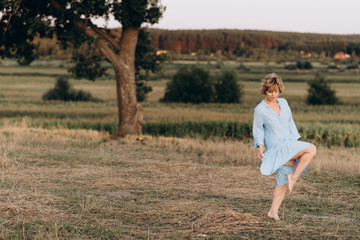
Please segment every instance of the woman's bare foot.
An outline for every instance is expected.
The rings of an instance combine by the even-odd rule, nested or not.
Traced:
[[[293,174],[289,174],[287,177],[288,179],[288,183],[289,193],[292,193],[292,191],[295,185],[296,182],[297,181],[292,178],[293,176]]]
[[[274,213],[270,210],[267,215],[271,218],[275,220],[275,221],[279,221],[280,219],[277,213],[276,214]]]

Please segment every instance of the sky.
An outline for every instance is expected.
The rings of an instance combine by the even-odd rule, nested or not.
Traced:
[[[158,24],[152,25],[153,28],[170,29],[220,29],[263,30],[293,32],[323,33],[340,34],[360,34],[360,0],[161,0],[162,5],[167,7],[163,15]],[[118,27],[121,25],[113,20],[108,23],[108,27]]]

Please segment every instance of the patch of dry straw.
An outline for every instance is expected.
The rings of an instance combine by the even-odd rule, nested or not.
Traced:
[[[89,144],[93,142],[97,142],[106,140],[110,138],[109,133],[92,130],[77,129],[55,128],[48,129],[40,128],[32,128],[27,126],[27,118],[23,118],[21,122],[11,122],[5,119],[3,125],[0,129],[0,134],[2,137],[7,136],[6,141],[10,140],[19,144],[28,145],[53,145],[61,147],[74,145],[75,144]]]
[[[0,214],[2,217],[13,218],[18,218],[27,219],[31,218],[44,219],[42,220],[48,219],[61,218],[65,218],[66,214],[65,214],[60,210],[55,207],[58,204],[63,200],[59,197],[54,195],[48,194],[36,193],[28,191],[22,190],[0,189]]]
[[[259,166],[261,162],[256,156],[257,150],[253,149],[253,142],[246,143],[241,141],[223,140],[218,141],[186,138],[144,136],[144,140],[143,144],[160,147],[165,147],[175,151],[180,150],[198,153],[198,162],[207,164],[209,163],[222,165],[235,166],[248,165],[255,166]],[[349,174],[360,174],[360,163],[359,158],[360,152],[360,148],[356,148],[334,147],[330,148],[319,146],[317,146],[317,154],[310,164],[310,169],[319,172],[337,172]],[[129,143],[134,142],[137,136],[128,135],[124,140]]]
[[[211,232],[235,232],[240,231],[246,229],[257,229],[261,228],[261,223],[257,218],[252,215],[248,213],[242,213],[229,210],[223,212],[218,211],[218,212],[211,211],[205,213],[193,222],[191,226],[194,232],[204,232],[202,233]]]
[[[259,164],[260,160],[256,159],[256,154],[252,147],[252,143],[246,143],[241,141],[223,140],[218,141],[197,139],[187,138],[165,137],[160,136],[156,137],[146,135],[144,138],[144,144],[152,146],[161,147],[165,147],[176,151],[180,150],[184,151],[188,151],[198,153],[199,158],[198,159],[200,163],[211,163],[223,165],[237,166],[242,165],[250,165],[254,166]],[[129,143],[134,142],[137,137],[132,135],[127,135],[124,140]]]

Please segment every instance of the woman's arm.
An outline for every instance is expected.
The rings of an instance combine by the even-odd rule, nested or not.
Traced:
[[[254,110],[253,129],[254,146],[255,150],[257,148],[259,148],[259,156],[261,155],[262,158],[262,154],[265,150],[264,143],[264,127],[263,118],[260,113],[258,109],[256,109]]]

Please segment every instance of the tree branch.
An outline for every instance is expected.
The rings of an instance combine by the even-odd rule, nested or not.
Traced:
[[[120,45],[115,42],[114,39],[89,21],[89,20],[86,21],[80,18],[77,18],[79,19],[75,21],[75,25],[89,36],[95,38],[96,40],[95,44],[103,54],[113,65],[119,65],[119,62],[123,62],[122,61],[107,44],[111,44],[114,48],[120,50]],[[60,11],[65,11],[61,5],[55,0],[51,0],[52,5],[57,9]],[[99,38],[99,34],[101,37],[103,38]]]
[[[8,20],[7,24],[4,30],[4,35],[5,37],[5,32],[6,32],[10,24],[11,20],[12,17],[17,14],[18,11],[22,3],[22,0],[20,1],[18,6],[15,10],[10,16]]]
[[[119,50],[121,49],[119,44],[107,33],[103,30],[99,28],[95,25],[89,20],[87,22],[91,29],[99,35],[101,36],[110,44],[116,49]]]
[[[85,32],[87,34],[90,36],[95,37],[94,34],[89,32],[85,26],[89,26],[93,31],[94,32],[102,37],[113,47],[118,50],[120,50],[120,46],[111,36],[101,29],[99,28],[90,21],[92,20],[86,19],[84,20],[80,18],[77,19],[79,19],[78,22],[82,22],[82,24],[80,26],[77,22],[76,25],[82,28]],[[56,8],[60,11],[64,11],[63,7],[55,0],[51,0],[51,2],[55,8]]]
[[[107,42],[103,39],[98,39],[95,44],[98,48],[103,54],[112,64],[115,68],[116,69],[122,69],[124,65],[125,65],[123,60],[117,55],[114,53],[112,49],[108,46]]]
[[[94,30],[87,26],[84,20],[80,20],[75,23],[77,27],[78,27],[85,32],[88,36],[93,37],[96,39],[95,44],[103,54],[105,57],[109,59],[109,60],[113,65],[117,65],[121,60],[118,55],[114,53],[114,52],[108,45],[108,41],[102,38],[98,38],[98,36]]]

